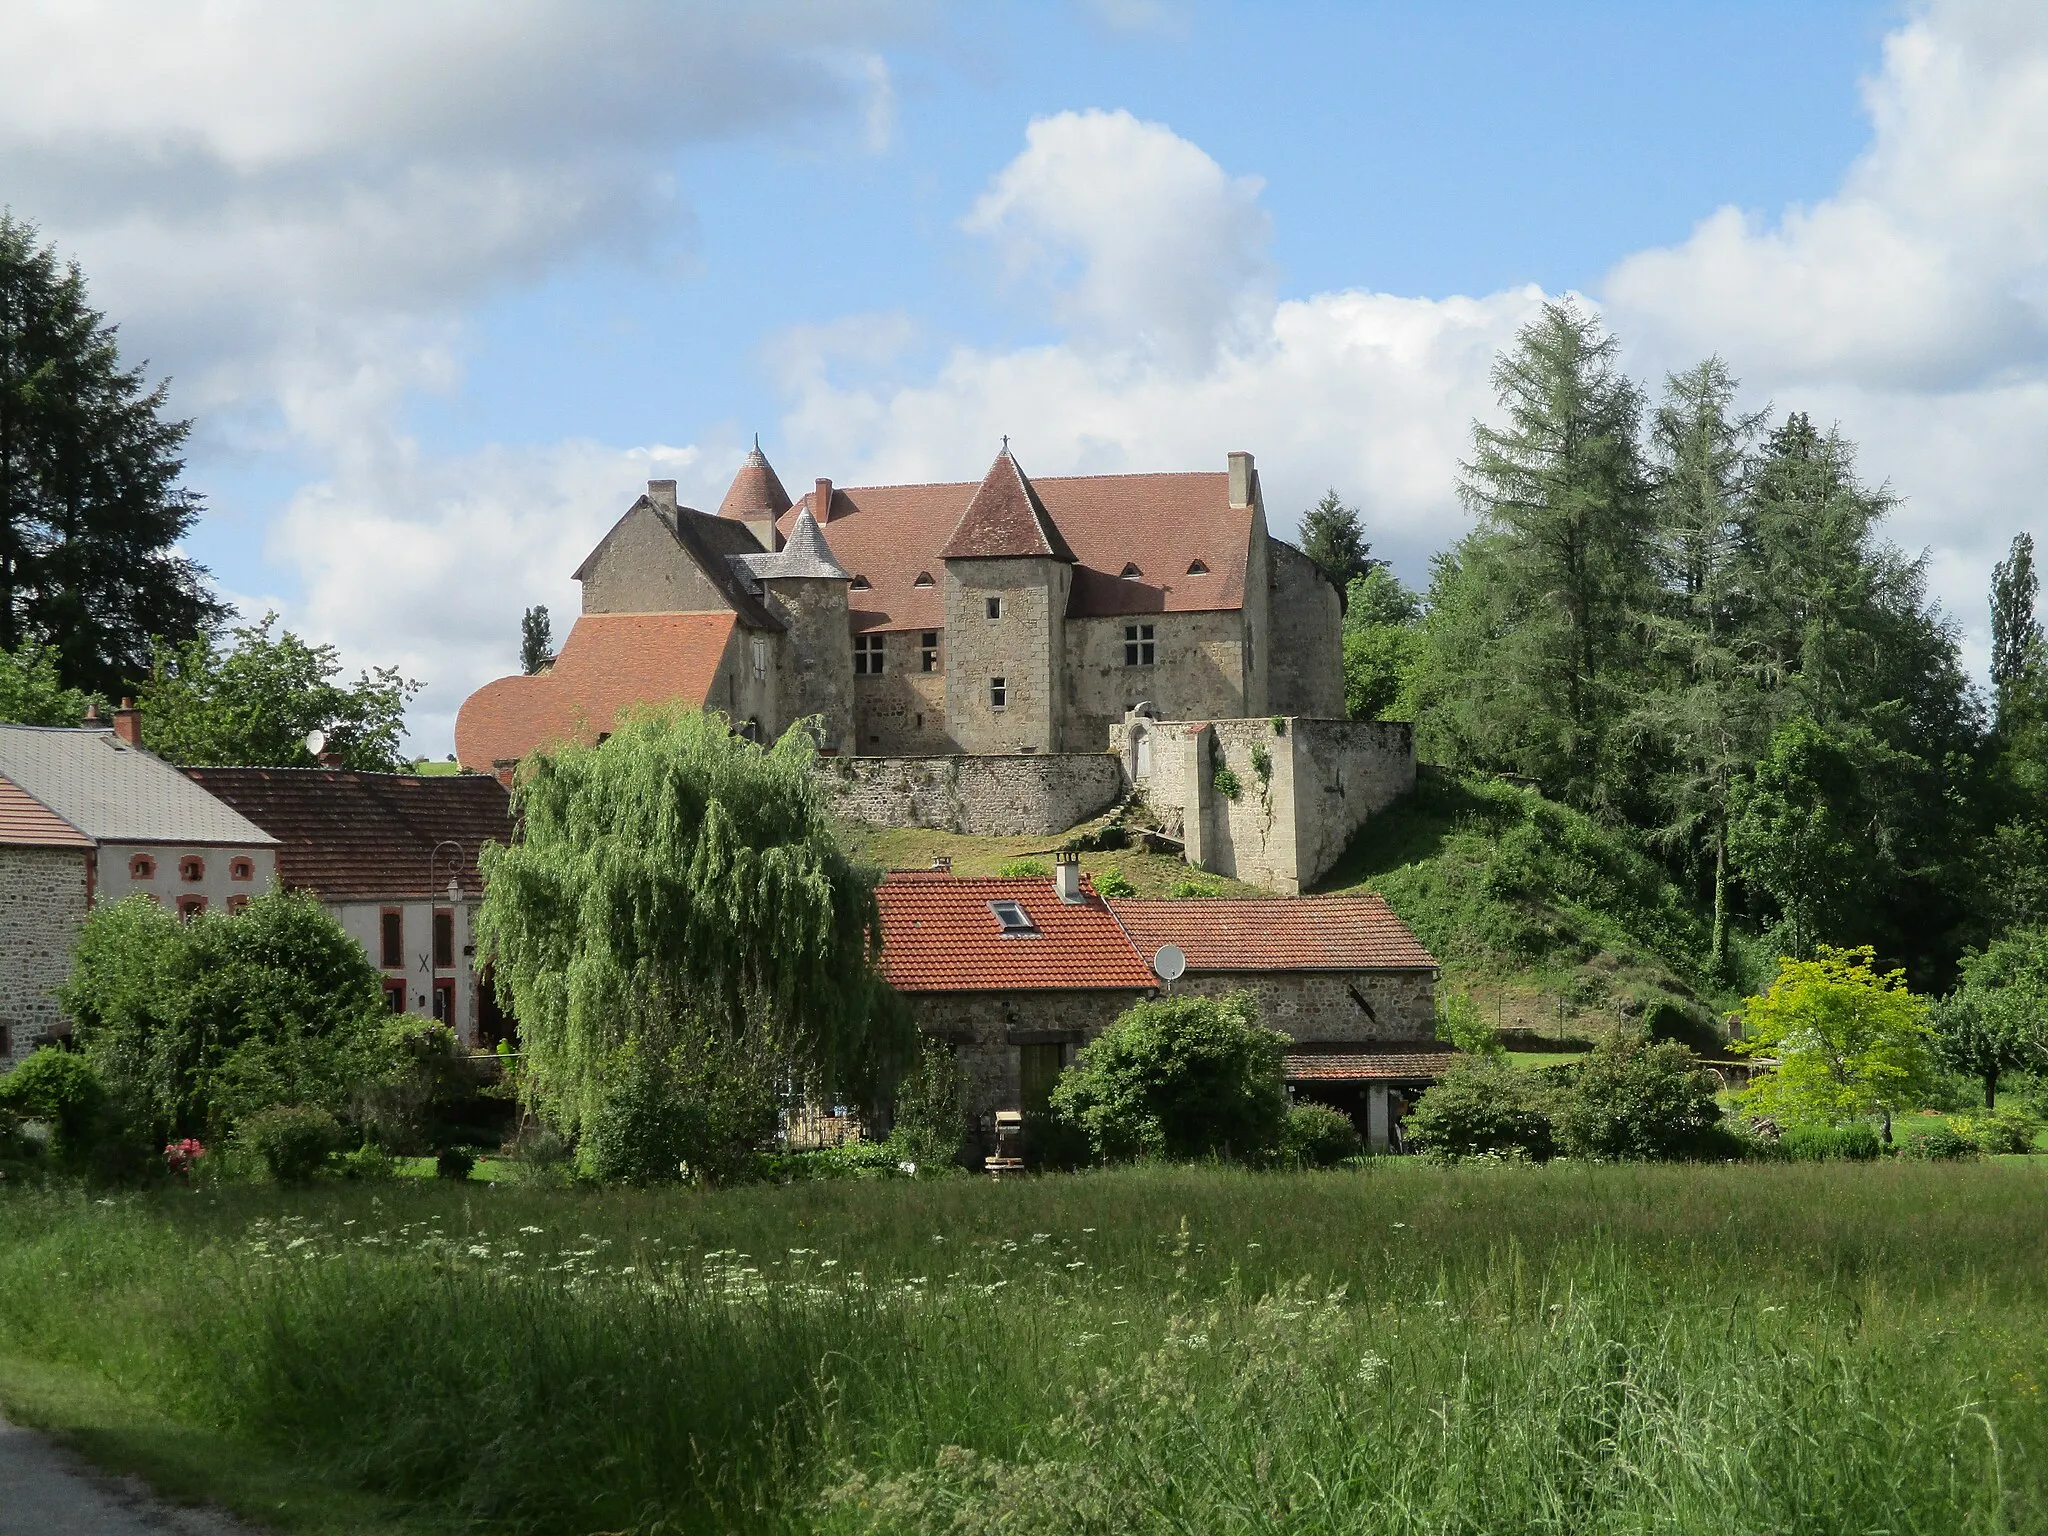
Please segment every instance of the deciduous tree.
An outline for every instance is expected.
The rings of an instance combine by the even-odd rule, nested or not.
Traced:
[[[521,650],[521,668],[524,675],[538,674],[552,657],[552,636],[549,610],[544,604],[527,608],[522,619]]]

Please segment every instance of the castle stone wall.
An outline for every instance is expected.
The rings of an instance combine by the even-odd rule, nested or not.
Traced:
[[[0,1058],[0,1070],[25,1055],[63,1020],[55,994],[69,976],[75,943],[85,915],[87,853],[77,849],[53,849],[0,845],[0,1022],[8,1043]]]
[[[1291,546],[1275,542],[1270,547],[1267,662],[1268,670],[1268,712],[1340,721],[1346,713],[1342,655],[1342,606],[1336,588],[1313,562]]]
[[[917,755],[943,753],[955,750],[947,732],[944,631],[882,631],[884,670],[879,674],[859,674],[853,680],[857,753],[877,755]],[[929,672],[922,671],[923,637],[927,632],[939,635],[939,669]]]
[[[849,820],[878,827],[925,827],[973,836],[1053,836],[1112,807],[1122,795],[1123,781],[1119,760],[1105,753],[903,757],[854,757],[820,762],[817,771],[837,813]]]
[[[1064,690],[1064,620],[1072,578],[1071,567],[1051,558],[950,559],[945,563],[947,715],[949,733],[958,750],[971,753],[1054,752],[1061,750],[1062,698]],[[999,709],[991,703],[991,679],[1004,678],[1005,702]],[[987,602],[1000,599],[1000,617],[988,618]]]
[[[678,547],[675,535],[654,511],[644,505],[624,519],[605,539],[582,580],[582,612],[590,613],[725,612],[732,606],[726,598]]]
[[[1131,708],[1148,703],[1160,718],[1187,720],[1244,715],[1243,660],[1245,621],[1240,610],[1123,615],[1069,620],[1066,625],[1066,741],[1071,748],[1101,743]],[[1125,667],[1126,628],[1146,625],[1154,629],[1155,663],[1149,667]]]
[[[767,734],[774,737],[796,720],[809,716],[822,716],[827,723],[823,746],[845,753],[854,750],[854,683],[846,581],[839,579],[777,576],[761,583],[775,612],[789,627],[777,642],[778,679],[775,692],[780,716]]]

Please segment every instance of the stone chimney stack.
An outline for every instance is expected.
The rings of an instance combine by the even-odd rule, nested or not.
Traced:
[[[950,855],[941,854],[934,857],[930,867],[933,872],[950,874],[952,869],[952,860]]]
[[[827,478],[817,478],[815,486],[813,514],[816,521],[822,525],[830,521],[833,490],[833,482]]]
[[[1235,451],[1228,454],[1229,476],[1229,505],[1235,509],[1252,506],[1256,481],[1253,454],[1243,451]]]
[[[133,699],[124,697],[119,708],[112,713],[112,724],[115,735],[132,747],[141,748],[141,711],[136,707]]]
[[[1053,873],[1055,889],[1061,901],[1070,904],[1079,904],[1085,900],[1082,888],[1080,859],[1078,851],[1064,850],[1056,853]]]
[[[678,509],[677,482],[671,478],[667,480],[650,480],[647,485],[647,494],[650,501],[661,511],[673,518]]]

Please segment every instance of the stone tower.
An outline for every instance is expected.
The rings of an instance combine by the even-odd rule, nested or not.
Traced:
[[[946,719],[956,750],[967,753],[1058,752],[1063,749],[1065,619],[1076,558],[1005,443],[939,554],[946,570]]]
[[[771,610],[789,626],[781,638],[777,694],[777,729],[810,715],[823,718],[820,747],[828,751],[850,753],[854,750],[853,671],[847,573],[838,565],[810,509],[799,510],[786,543],[776,552],[743,557],[748,573],[758,582]]]

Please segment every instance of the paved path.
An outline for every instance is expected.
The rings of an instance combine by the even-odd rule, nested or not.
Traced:
[[[109,1477],[39,1435],[0,1421],[0,1536],[255,1536],[255,1529],[216,1511],[178,1507],[158,1501],[138,1479]]]

